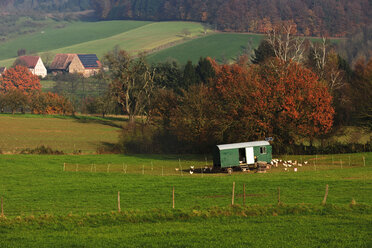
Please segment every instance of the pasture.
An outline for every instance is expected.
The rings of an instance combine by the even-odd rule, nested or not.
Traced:
[[[174,59],[184,65],[189,60],[196,64],[200,57],[210,57],[216,59],[217,62],[221,63],[225,63],[233,61],[240,55],[242,54],[243,50],[247,48],[248,42],[250,39],[252,43],[250,49],[254,49],[258,47],[259,43],[263,37],[263,35],[249,34],[225,33],[216,33],[218,34],[213,34],[197,39],[192,40],[160,51],[153,54],[149,55],[149,62],[158,62],[165,61],[168,59]]]
[[[49,116],[33,115],[29,114],[25,115],[19,114],[13,115],[1,114],[0,123],[0,150],[4,153],[17,153],[28,148],[33,149],[42,145],[52,147],[50,148],[70,153],[79,150],[83,153],[95,153],[98,147],[105,143],[116,143],[118,140],[119,131],[122,124],[124,123],[122,119],[112,119],[108,118],[104,119],[96,117],[86,117],[78,116],[74,117],[64,116]]]
[[[29,35],[24,35],[4,43],[0,47],[0,60],[12,58],[16,57],[18,49],[24,48],[29,52],[35,52],[40,53],[85,42],[102,39],[126,32],[132,29],[135,29],[150,23],[151,22],[135,21],[102,21],[100,22],[79,22],[63,23],[47,28],[41,32]]]
[[[315,156],[301,156],[310,162],[307,168],[300,168],[297,173],[277,168],[267,174],[246,173],[220,174],[188,174],[188,166],[204,167],[206,163],[211,166],[211,158],[202,156],[150,155],[88,155],[80,156],[64,155],[60,156],[40,155],[0,155],[0,195],[4,200],[4,211],[7,219],[0,220],[1,247],[15,247],[23,245],[31,247],[66,246],[110,247],[114,246],[195,247],[207,246],[224,247],[233,245],[237,247],[341,247],[367,247],[371,244],[372,198],[372,153],[335,155],[331,155]],[[326,207],[321,206],[326,183],[330,186]],[[236,182],[235,201],[236,207],[231,208],[232,182]],[[117,213],[117,194],[120,190],[122,214]],[[123,164],[138,170],[110,170],[117,166],[121,169]],[[277,206],[277,190],[280,186],[282,205]],[[243,206],[243,184],[246,185],[246,207]],[[172,191],[175,187],[175,209],[172,211]],[[339,165],[334,161],[348,161],[349,155],[352,162]],[[92,172],[92,164],[104,169]],[[163,168],[167,173],[163,176],[159,168]],[[299,157],[288,157],[287,159],[302,159]],[[314,160],[318,163],[316,168],[312,165]],[[357,205],[350,205],[353,198]],[[109,171],[105,170],[108,165],[112,166]],[[181,165],[184,171],[177,170]]]
[[[151,22],[131,21],[106,21],[108,22],[87,23],[81,22],[73,23],[64,28],[48,30],[41,34],[34,34],[30,36],[21,37],[14,41],[3,44],[1,49],[5,51],[10,51],[0,57],[0,65],[10,66],[13,62],[19,48],[24,48],[38,54],[42,57],[44,61],[50,61],[56,53],[95,53],[101,59],[104,54],[116,47],[119,47],[135,55],[140,52],[153,51],[166,48],[187,40],[187,39],[199,37],[204,32],[202,24],[189,22],[159,22],[155,23]],[[182,31],[187,29],[190,33],[186,38]]]

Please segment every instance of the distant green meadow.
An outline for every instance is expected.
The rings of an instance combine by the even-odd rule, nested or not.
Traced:
[[[19,49],[23,48],[30,52],[38,52],[36,53],[44,52],[78,44],[85,42],[106,38],[135,29],[150,23],[151,22],[133,21],[103,21],[99,22],[81,22],[63,23],[63,25],[58,28],[54,27],[50,27],[41,32],[29,35],[20,36],[15,39],[2,44],[0,47],[0,60],[16,57]]]
[[[103,55],[116,47],[126,50],[134,55],[140,52],[147,52],[151,54],[149,57],[150,62],[160,62],[172,58],[184,63],[189,60],[197,62],[200,57],[210,57],[214,58],[219,62],[232,61],[241,54],[243,50],[247,48],[247,43],[251,40],[251,49],[256,48],[263,36],[252,34],[220,33],[215,33],[209,29],[205,35],[202,24],[190,22],[155,22],[133,21],[104,21],[100,22],[79,22],[65,23],[57,28],[55,26],[51,26],[40,32],[28,35],[22,35],[13,40],[1,44],[0,49],[0,65],[5,66],[11,66],[15,59],[18,50],[22,48],[26,49],[30,53],[35,53],[41,55],[45,63],[49,64],[56,53],[96,53],[101,60]],[[186,29],[190,34],[185,34]]]
[[[151,62],[159,62],[174,59],[184,65],[189,60],[196,64],[200,57],[210,57],[221,63],[225,62],[226,63],[234,61],[243,53],[244,49],[253,49],[257,48],[264,35],[229,33],[219,33],[217,34],[213,34],[186,42],[163,50],[150,55],[148,60]],[[247,46],[249,41],[251,41],[251,47]]]
[[[27,35],[1,45],[0,52],[0,65],[10,66],[15,59],[18,49],[23,48],[30,52],[37,53],[42,57],[44,61],[51,60],[56,53],[93,53],[102,59],[103,55],[116,47],[123,49],[134,55],[140,52],[152,51],[165,48],[185,41],[186,38],[194,38],[202,35],[203,31],[203,27],[201,23],[185,22],[159,22],[155,23],[151,22],[133,21],[104,21],[106,22],[89,23],[81,22],[71,23],[64,28],[47,30],[42,33]],[[185,37],[184,30],[186,30],[190,33]]]

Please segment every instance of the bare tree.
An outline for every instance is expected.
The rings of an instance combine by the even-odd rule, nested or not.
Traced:
[[[292,22],[282,22],[280,25],[276,25],[274,28],[267,32],[267,40],[274,50],[275,56],[284,61],[289,61],[291,60],[297,62],[302,62],[304,58],[304,53],[305,49],[304,44],[304,38],[296,37],[294,36],[297,32],[296,24]]]
[[[319,78],[323,78],[324,74],[324,69],[326,65],[327,60],[328,46],[328,41],[326,37],[322,37],[322,39],[320,43],[318,42],[314,43],[312,42],[310,43],[311,47],[312,56],[315,68],[318,73]]]
[[[331,94],[333,95],[334,91],[341,88],[345,85],[345,80],[344,71],[339,69],[339,58],[337,54],[333,51],[331,51],[326,57],[325,64],[323,70],[324,78],[326,81]]]
[[[105,56],[105,62],[109,69],[109,75],[106,79],[110,82],[113,93],[118,103],[122,105],[125,111],[128,113],[130,122],[134,123],[136,115],[148,116],[148,107],[149,107],[154,86],[154,82],[155,70],[151,70],[145,59],[144,54],[140,54],[138,59],[134,59],[126,52],[122,50],[115,50]]]

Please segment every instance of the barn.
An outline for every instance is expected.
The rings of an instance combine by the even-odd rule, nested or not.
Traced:
[[[77,54],[72,60],[69,66],[69,72],[72,73],[77,73],[81,74],[85,77],[89,77],[95,75],[99,73],[101,69],[101,64],[96,55],[94,54]]]
[[[54,59],[49,68],[49,69],[53,74],[62,73],[68,73],[70,65],[75,56],[78,56],[75,54],[57,54]]]
[[[268,141],[253,141],[255,142],[250,142],[227,144],[217,145],[213,152],[213,160],[214,168],[230,168],[239,166],[243,166],[252,165],[256,162],[265,162],[269,163],[272,159],[272,147]]]

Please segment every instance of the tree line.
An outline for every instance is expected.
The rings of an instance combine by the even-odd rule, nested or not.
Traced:
[[[307,36],[344,36],[349,32],[357,30],[362,27],[370,25],[371,21],[370,15],[372,6],[368,0],[330,0],[324,1],[302,0],[265,0],[261,1],[251,0],[147,0],[57,0],[50,1],[40,0],[25,0],[21,1],[11,0],[0,1],[0,15],[1,10],[26,14],[32,12],[67,12],[94,9],[99,19],[124,19],[160,21],[167,20],[179,20],[205,22],[214,28],[225,31],[250,32],[257,32],[264,33],[277,23],[284,20],[293,20],[297,25],[300,33]]]
[[[263,139],[267,137],[275,137],[276,152],[286,152],[285,148],[294,145],[299,140],[307,139],[311,142],[316,138],[325,138],[336,127],[347,125],[363,125],[371,127],[372,105],[370,100],[372,96],[372,60],[367,61],[360,57],[352,68],[336,51],[330,42],[325,38],[320,42],[313,42],[294,36],[294,23],[288,22],[274,28],[254,51],[253,56],[243,55],[234,63],[220,65],[210,58],[203,58],[195,65],[189,62],[181,68],[176,62],[169,61],[153,65],[148,64],[144,56],[135,59],[129,56],[125,51],[115,50],[105,56],[105,62],[110,70],[105,76],[109,83],[112,96],[128,115],[131,123],[122,133],[121,142],[121,150],[136,152],[207,152],[217,143],[229,143]]]
[[[127,52],[116,48],[104,56],[103,63],[108,69],[96,76],[98,80],[109,87],[104,87],[98,96],[89,96],[84,98],[84,108],[87,113],[106,115],[116,112],[118,108],[129,117],[129,124],[124,126],[117,149],[126,152],[178,153],[187,152],[208,152],[215,144],[239,142],[274,137],[276,153],[286,152],[288,147],[295,146],[297,141],[306,140],[312,141],[316,138],[325,138],[337,127],[348,125],[366,126],[372,129],[372,59],[367,60],[360,56],[352,66],[343,58],[326,38],[315,42],[296,36],[296,24],[290,21],[281,23],[271,30],[252,54],[244,54],[233,64],[219,64],[210,58],[201,58],[196,65],[190,61],[183,66],[171,60],[155,64],[148,64],[145,53],[132,58]],[[64,96],[45,96],[52,93],[41,93],[39,80],[23,67],[17,66],[6,71],[0,78],[1,97],[7,97],[14,100],[16,108],[24,111],[26,104],[13,95],[13,91],[21,92],[24,98],[29,99],[27,107],[34,113],[47,113],[48,108],[55,113],[67,113],[76,111]],[[76,87],[77,75],[72,75],[67,87]]]
[[[367,0],[357,0],[353,1],[343,0],[330,0],[324,1],[302,0],[290,1],[292,0],[267,0],[263,1],[249,0],[146,0],[91,0],[91,5],[102,19],[118,19],[151,20],[179,20],[196,21],[208,23],[214,28],[225,31],[250,32],[257,32],[264,33],[280,21],[287,20],[293,20],[297,25],[300,33],[307,36],[345,36],[348,31],[356,30],[360,27],[371,24],[371,3]]]

